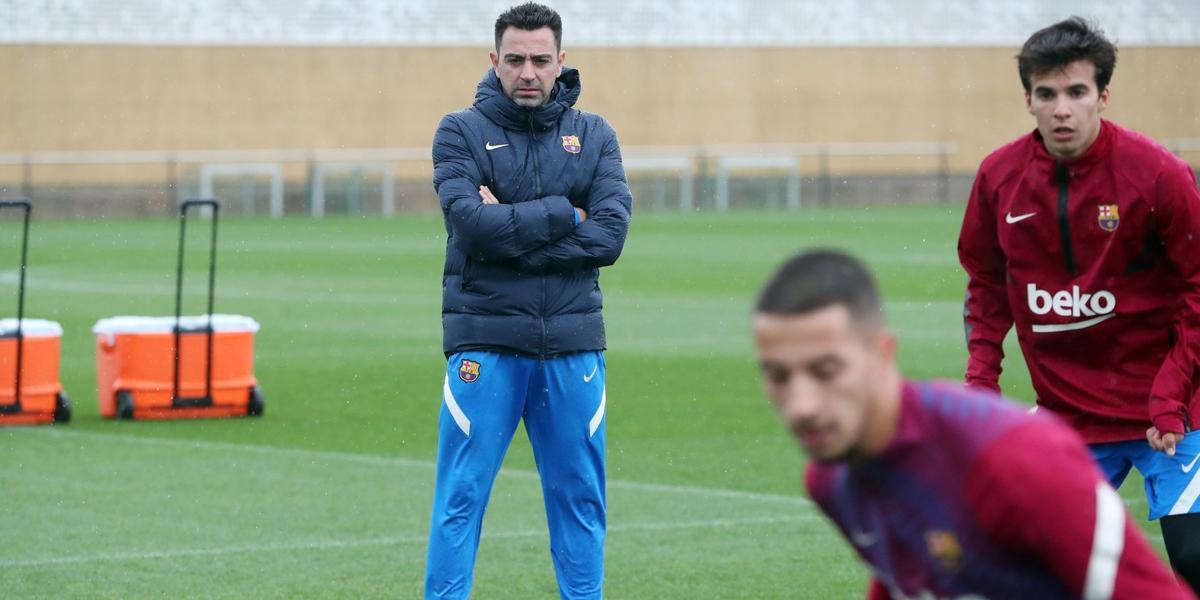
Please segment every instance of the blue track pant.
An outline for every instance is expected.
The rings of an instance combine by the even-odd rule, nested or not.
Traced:
[[[603,574],[603,550],[606,528],[605,463],[605,365],[602,351],[576,353],[547,360],[487,352],[462,352],[449,357],[440,416],[436,480],[426,567],[425,598],[468,598],[484,514],[494,480],[519,422],[523,417],[540,476],[550,537],[550,551],[562,599],[600,599]]]

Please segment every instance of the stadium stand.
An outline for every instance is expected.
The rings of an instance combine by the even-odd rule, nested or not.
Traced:
[[[1195,45],[1200,39],[1200,4],[1190,0],[1070,0],[1052,3],[1029,0],[998,2],[959,2],[947,0],[841,0],[733,0],[717,3],[676,0],[617,1],[563,0],[551,3],[569,23],[587,23],[587,27],[568,28],[573,46],[833,46],[1011,45],[1020,43],[1029,32],[1068,13],[1079,13],[1103,22],[1114,37],[1125,45]],[[487,43],[492,18],[516,0],[431,0],[334,2],[326,0],[181,0],[166,2],[140,0],[2,0],[0,12],[13,16],[0,21],[0,43],[235,44],[357,44],[470,46]]]
[[[564,14],[568,63],[583,72],[582,108],[604,114],[620,132],[633,189],[645,207],[690,210],[877,202],[962,202],[982,154],[1032,126],[1022,107],[1012,56],[1029,31],[1076,12],[1101,22],[1122,46],[1109,116],[1165,142],[1196,165],[1200,155],[1187,140],[1200,139],[1200,123],[1190,117],[1200,99],[1200,4],[1191,0],[1147,1],[982,2],[853,0],[838,3],[776,0],[694,3],[669,0],[598,2],[567,0],[551,3]],[[492,18],[515,0],[469,1],[180,0],[168,3],[127,0],[0,0],[0,72],[6,73],[0,123],[0,195],[35,196],[41,216],[168,215],[180,197],[208,192],[232,198],[239,214],[332,214],[361,211],[382,214],[435,209],[429,178],[428,143],[439,116],[466,105],[486,65]]]

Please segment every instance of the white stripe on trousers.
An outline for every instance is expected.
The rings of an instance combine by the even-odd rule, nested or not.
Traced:
[[[449,411],[455,422],[462,432],[469,437],[471,425],[470,421],[460,407],[455,398],[450,387],[448,374],[446,375],[443,388],[443,394],[444,400]]]
[[[1090,558],[1088,564],[1082,597],[1086,600],[1108,600],[1112,598],[1124,544],[1126,516],[1122,499],[1116,491],[1106,482],[1097,482],[1095,527]]]
[[[606,388],[603,388],[601,401],[597,410],[589,422],[589,437],[593,436],[603,420],[606,406]]]

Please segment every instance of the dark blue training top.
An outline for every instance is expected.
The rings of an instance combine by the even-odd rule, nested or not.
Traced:
[[[468,350],[484,350],[544,357],[606,348],[598,268],[613,264],[620,255],[628,229],[632,203],[614,130],[602,117],[572,108],[581,92],[578,70],[564,67],[551,100],[533,109],[521,107],[504,94],[495,72],[489,70],[478,86],[473,106],[444,116],[433,139],[434,185],[439,197],[448,235],[443,280],[443,347],[445,354]],[[482,204],[479,186],[486,185],[500,201],[499,205]],[[574,207],[584,208],[588,219],[577,224]]]

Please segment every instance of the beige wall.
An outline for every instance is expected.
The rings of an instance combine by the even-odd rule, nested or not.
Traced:
[[[469,104],[476,83],[488,65],[485,48],[138,47],[29,45],[0,47],[0,151],[410,147],[427,145],[440,115]],[[987,151],[1033,127],[1025,111],[1012,48],[733,48],[568,48],[568,63],[582,70],[584,90],[579,107],[608,116],[625,145],[770,142],[947,141],[960,145],[951,167],[970,172]],[[1158,138],[1200,138],[1200,48],[1133,48],[1121,50],[1108,117]]]

